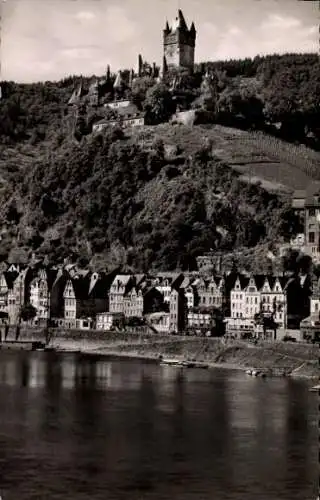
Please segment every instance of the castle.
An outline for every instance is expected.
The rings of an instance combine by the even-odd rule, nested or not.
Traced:
[[[110,66],[109,65],[105,76],[101,78],[95,78],[86,91],[82,82],[74,91],[68,103],[70,105],[76,105],[80,103],[83,97],[92,106],[97,106],[111,100],[117,100],[125,98],[132,88],[133,83],[137,78],[148,77],[154,79],[155,83],[166,79],[170,86],[175,86],[176,78],[174,74],[178,72],[192,72],[194,67],[194,56],[196,37],[196,31],[193,21],[189,30],[182,12],[179,8],[178,15],[171,24],[167,22],[163,31],[163,57],[162,68],[158,67],[155,63],[151,65],[144,60],[140,54],[138,56],[138,65],[136,70],[119,71],[114,79],[111,76]]]
[[[181,10],[179,10],[178,15],[170,26],[167,21],[163,34],[163,44],[164,48],[163,65],[163,70],[186,69],[193,70],[194,64],[194,56],[196,36],[196,31],[193,21],[189,30]]]

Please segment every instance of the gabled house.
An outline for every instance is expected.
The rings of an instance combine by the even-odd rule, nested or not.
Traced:
[[[109,303],[109,312],[118,313],[124,313],[125,307],[125,297],[135,284],[135,279],[131,275],[117,274],[112,283],[110,288]]]
[[[238,275],[234,283],[234,285],[230,293],[230,300],[231,318],[245,318],[245,309],[246,297],[245,290],[249,282],[249,278],[242,275]]]
[[[31,279],[29,286],[29,301],[31,305],[35,308],[37,312],[36,317],[32,321],[33,324],[38,325],[43,323],[47,324],[49,320],[51,315],[50,306],[50,301],[51,289],[56,277],[58,270],[54,269],[39,268],[39,269],[33,271],[33,276]]]
[[[286,328],[287,308],[287,303],[285,290],[285,286],[287,279],[283,277],[267,276],[265,279],[261,289],[261,312],[264,314],[272,315],[275,322],[282,328]]]
[[[171,333],[170,332],[170,313],[168,312],[155,312],[147,315],[147,320],[150,325],[155,329],[156,329],[158,333],[167,334]]]
[[[30,301],[30,293],[29,285],[32,278],[32,269],[29,267],[27,267],[20,272],[14,280],[12,288],[8,291],[8,312],[9,320],[10,324],[18,324],[20,317],[20,313],[22,306]]]
[[[211,276],[210,279],[201,278],[196,281],[194,285],[196,289],[199,298],[198,305],[201,307],[210,308],[214,308],[221,309],[224,299],[224,280],[220,277]]]
[[[181,285],[184,279],[183,273],[166,272],[168,273],[157,273],[153,283],[156,288],[163,294],[164,301],[169,304],[172,288],[178,289]]]
[[[180,289],[184,291],[184,293],[187,303],[187,308],[190,309],[198,306],[199,300],[199,299],[195,284],[197,280],[191,277],[186,276],[180,286]]]
[[[244,293],[243,295],[245,306],[243,313],[244,317],[249,318],[255,318],[256,315],[260,313],[261,309],[261,295],[260,291],[262,287],[265,280],[265,277],[261,275],[251,275],[247,284],[243,291]]]
[[[80,325],[79,320],[85,320],[91,324],[96,315],[103,312],[107,312],[108,306],[108,288],[110,284],[110,277],[96,273],[91,273],[88,271],[80,271],[71,278],[70,276],[66,281],[63,293],[64,303],[64,319],[68,327],[72,328]]]
[[[187,300],[184,293],[184,290],[177,287],[172,287],[169,300],[169,324],[170,332],[176,333],[181,332],[186,328],[187,324],[187,315],[188,311],[187,306]]]
[[[317,315],[319,319],[320,315],[320,280],[316,280],[313,284],[312,294],[310,300],[310,314],[313,315]]]
[[[50,309],[51,317],[55,322],[59,318],[64,318],[64,292],[68,279],[70,279],[70,276],[66,270],[67,269],[59,268],[58,270],[51,288],[50,299]]]
[[[139,285],[133,286],[126,296],[124,300],[124,312],[125,316],[130,317],[141,317],[147,314],[154,312],[158,312],[163,310],[163,305],[164,301],[161,292],[146,282]]]
[[[287,301],[287,322],[288,328],[299,328],[301,320],[309,316],[310,312],[310,300],[312,293],[312,285],[310,276],[306,275],[295,275],[289,278],[285,286],[285,290]]]
[[[8,310],[9,298],[10,290],[12,290],[14,281],[18,274],[19,273],[12,271],[14,272],[3,272],[0,276],[0,311],[4,316],[8,317]]]

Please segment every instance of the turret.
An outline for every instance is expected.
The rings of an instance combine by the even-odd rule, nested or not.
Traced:
[[[163,31],[164,53],[169,69],[193,69],[194,65],[194,53],[196,36],[196,32],[194,23],[192,23],[189,31],[185,19],[181,10],[179,9],[177,17],[174,20],[170,26],[167,21]]]

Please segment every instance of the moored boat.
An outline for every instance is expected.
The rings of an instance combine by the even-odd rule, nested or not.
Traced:
[[[320,390],[320,384],[314,386],[309,390],[312,392],[319,392]]]

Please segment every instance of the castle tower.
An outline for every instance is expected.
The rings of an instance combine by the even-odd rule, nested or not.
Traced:
[[[189,30],[181,10],[179,8],[178,15],[170,27],[167,21],[163,32],[164,54],[165,61],[168,69],[193,69],[194,65],[194,56],[196,36],[195,24],[193,22]]]

